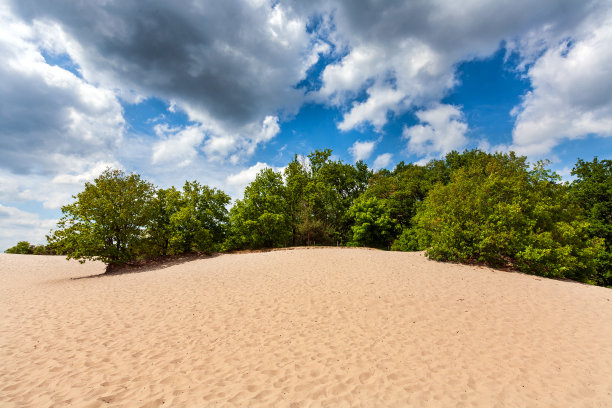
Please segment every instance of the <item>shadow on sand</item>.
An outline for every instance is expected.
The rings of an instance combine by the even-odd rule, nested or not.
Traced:
[[[160,257],[152,259],[131,262],[120,266],[114,265],[108,265],[105,272],[100,274],[90,275],[73,278],[70,280],[75,280],[97,278],[101,278],[111,276],[127,274],[147,272],[163,269],[173,266],[200,259],[207,259],[216,257],[222,255],[218,253],[187,253],[189,254],[172,255]]]

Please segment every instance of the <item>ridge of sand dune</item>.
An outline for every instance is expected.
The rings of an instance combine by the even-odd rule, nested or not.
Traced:
[[[103,264],[67,262],[61,257],[0,255],[0,406],[19,407],[73,406],[77,407],[258,406],[537,407],[612,407],[612,290],[471,266],[435,263],[419,253],[394,253],[370,250],[325,248],[245,254],[228,254],[138,273],[73,279],[103,273]]]

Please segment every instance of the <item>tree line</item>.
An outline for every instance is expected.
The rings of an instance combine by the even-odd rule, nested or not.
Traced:
[[[425,165],[399,163],[393,171],[381,170],[374,172],[361,161],[353,165],[331,159],[331,149],[315,151],[304,158],[296,156],[281,173],[268,168],[261,171],[229,209],[231,198],[221,190],[187,181],[182,189],[156,188],[139,175],[108,169],[73,198],[74,202],[61,208],[63,216],[48,239],[48,244],[37,249],[37,253],[60,253],[81,261],[100,260],[112,267],[137,260],[193,252],[212,252],[308,245],[364,246],[403,251],[425,251],[428,257],[439,261],[472,262],[513,269],[552,278],[565,278],[606,286],[612,285],[612,161],[594,159],[590,162],[579,159],[571,173],[576,179],[570,183],[564,182],[541,161],[531,166],[524,157],[509,153],[488,153],[478,150],[454,151]],[[21,242],[6,252],[36,251],[26,242]]]

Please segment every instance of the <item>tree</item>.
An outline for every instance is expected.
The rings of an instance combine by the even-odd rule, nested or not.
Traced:
[[[599,285],[612,286],[612,160],[599,160],[596,156],[591,163],[579,159],[572,171],[572,175],[576,176],[576,180],[571,183],[571,192],[579,206],[584,208],[589,225],[589,234],[590,238],[601,237],[605,243],[597,255],[596,260],[597,275],[596,279]]]
[[[228,211],[226,207],[230,200],[229,196],[220,190],[203,185],[194,181],[185,183],[182,194],[178,200],[176,210],[169,216],[169,226],[170,232],[169,245],[173,253],[181,253],[193,251],[206,251],[211,252],[217,250],[226,238],[226,231],[228,220]]]
[[[34,246],[29,243],[30,242],[24,241],[20,241],[14,246],[6,250],[5,253],[12,254],[33,254],[34,252]]]
[[[391,218],[389,209],[385,204],[385,202],[374,197],[369,198],[363,196],[357,199],[349,209],[348,214],[353,221],[351,241],[347,242],[349,246],[364,246],[380,248],[387,248],[395,238],[400,228],[396,220]]]
[[[357,162],[355,166],[331,160],[331,150],[327,149],[322,151],[317,150],[308,156],[310,167],[310,179],[304,191],[307,206],[311,213],[312,219],[308,220],[309,225],[314,226],[323,234],[317,242],[330,244],[343,243],[349,239],[351,224],[351,220],[348,215],[348,210],[354,201],[366,190],[368,181],[372,173],[363,162]]]
[[[299,160],[296,154],[293,159],[287,166],[284,172],[286,187],[286,195],[292,233],[292,245],[304,244],[302,234],[305,225],[309,225],[312,220],[313,215],[308,203],[305,193],[310,179],[309,174],[303,163]]]
[[[146,231],[146,238],[143,252],[152,257],[172,254],[173,250],[170,244],[174,233],[170,218],[177,213],[183,204],[182,194],[174,187],[166,189],[157,189],[151,200],[149,208],[150,210],[150,216]]]
[[[550,277],[575,279],[582,281],[591,281],[594,273],[594,255],[600,248],[599,242],[587,236],[588,224],[581,215],[581,210],[571,202],[567,186],[560,183],[557,175],[547,170],[540,164],[529,170],[524,157],[518,157],[512,154],[480,155],[463,167],[459,167],[451,173],[451,182],[446,185],[439,183],[430,192],[414,219],[421,240],[426,242],[428,257],[439,260],[483,262],[495,266],[513,266],[522,271]]]
[[[281,174],[267,168],[260,171],[253,182],[245,189],[243,200],[237,200],[234,206],[230,211],[230,232],[226,247],[230,249],[274,247],[282,247],[291,243],[292,236],[291,217],[285,188]]]
[[[93,183],[86,183],[84,191],[73,197],[77,201],[62,207],[63,216],[58,223],[58,228],[49,239],[51,244],[60,248],[70,258],[77,259],[81,262],[88,260],[99,260],[112,266],[122,264],[132,260],[144,236],[144,231],[150,220],[150,204],[154,190],[153,186],[136,174],[127,175],[119,170],[106,169]]]

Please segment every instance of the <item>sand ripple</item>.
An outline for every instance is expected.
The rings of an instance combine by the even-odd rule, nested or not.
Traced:
[[[220,407],[269,406],[292,407],[344,406],[451,407],[612,407],[612,290],[471,266],[442,264],[426,260],[421,253],[392,253],[372,250],[323,248],[219,256],[141,273],[74,279],[104,272],[102,264],[68,262],[60,257],[0,255],[0,407],[106,407],[115,406],[152,407],[167,406]]]

